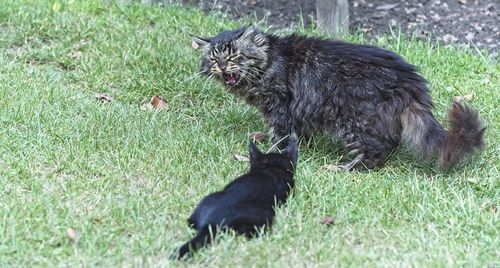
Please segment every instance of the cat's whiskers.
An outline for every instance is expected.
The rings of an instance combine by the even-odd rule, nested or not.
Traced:
[[[215,74],[213,73],[211,73],[205,77],[204,78],[202,81],[203,84],[205,84],[209,82],[209,80],[211,80],[214,76]]]
[[[259,76],[260,79],[261,77],[261,73],[264,72],[260,69],[256,67],[248,66],[247,69],[248,73],[249,72],[255,73],[254,74]]]
[[[208,76],[204,71],[200,71],[181,81],[180,80],[180,84],[181,84],[200,78],[202,78],[202,83],[206,83],[211,79],[215,76],[214,75],[212,72],[208,73]]]
[[[247,68],[246,70],[245,68],[245,76],[249,76],[251,78],[256,80],[252,82],[259,82],[257,81],[261,80],[262,76],[259,74],[258,69],[254,68],[254,69]],[[257,72],[255,73],[251,72],[253,71]]]

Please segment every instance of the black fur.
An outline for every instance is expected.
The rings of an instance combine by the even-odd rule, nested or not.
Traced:
[[[226,229],[233,229],[238,233],[250,237],[254,236],[259,228],[266,228],[272,225],[275,214],[274,207],[284,203],[294,185],[293,175],[298,155],[297,141],[293,140],[282,154],[278,153],[262,154],[254,143],[250,143],[249,149],[250,157],[250,172],[236,179],[225,187],[222,191],[213,193],[203,199],[189,218],[188,223],[197,231],[197,235],[190,241],[185,244],[171,258],[182,258],[190,255],[196,250],[211,242],[218,231]]]
[[[402,143],[409,145],[424,160],[438,152],[440,168],[446,169],[458,163],[467,154],[471,153],[482,146],[484,129],[482,122],[475,112],[465,106],[456,103],[453,109],[461,112],[462,116],[451,118],[452,123],[463,126],[460,135],[448,132],[437,122],[432,114],[432,103],[426,80],[417,73],[416,67],[407,63],[393,52],[373,46],[352,44],[344,42],[294,35],[280,37],[248,27],[232,31],[227,31],[211,38],[193,38],[203,50],[201,72],[221,80],[228,86],[228,90],[260,109],[270,128],[273,143],[292,133],[292,127],[300,135],[307,137],[320,130],[343,141],[353,159],[342,166],[347,169],[364,167],[373,168],[384,163],[390,152]]]

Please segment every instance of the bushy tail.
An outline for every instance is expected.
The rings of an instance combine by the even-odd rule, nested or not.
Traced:
[[[418,154],[424,158],[430,158],[437,150],[439,167],[444,170],[449,169],[460,162],[475,151],[483,147],[483,136],[485,128],[483,123],[476,112],[468,107],[455,101],[449,112],[448,117],[450,127],[448,131],[444,130],[435,119],[429,109],[426,109],[421,105],[414,103],[405,109],[401,116],[402,124],[402,140],[414,148]]]
[[[212,240],[215,236],[216,232],[216,228],[210,225],[206,225],[199,230],[197,234],[193,239],[181,246],[178,252],[171,256],[171,258],[176,259],[181,259],[186,256],[187,257],[191,256],[195,251],[211,243]]]
[[[449,112],[448,119],[450,123],[450,127],[447,133],[447,137],[444,142],[440,145],[439,152],[439,164],[442,169],[447,169],[458,163],[466,156],[473,153],[477,149],[482,149],[483,145],[484,145],[483,136],[485,129],[484,125],[477,112],[464,105],[454,102],[452,107]]]

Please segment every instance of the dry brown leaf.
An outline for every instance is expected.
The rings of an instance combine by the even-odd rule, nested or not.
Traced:
[[[107,94],[103,93],[95,93],[95,98],[103,102],[109,102],[113,101],[113,97]]]
[[[68,57],[69,55],[69,57],[77,60],[81,59],[82,55],[83,55],[81,51],[73,51],[67,54]]]
[[[267,135],[266,133],[262,132],[254,132],[249,134],[249,139],[253,141],[254,142],[259,142],[263,140]]]
[[[334,218],[332,216],[328,216],[326,217],[319,222],[323,225],[330,226],[334,224]]]
[[[472,94],[468,94],[463,96],[456,96],[452,99],[457,102],[468,101],[468,102],[473,100],[474,98],[474,94],[470,93]]]
[[[82,39],[72,47],[74,48],[72,49],[79,50],[84,47],[90,44],[90,41],[89,41],[85,39]]]
[[[372,31],[372,27],[370,26],[366,26],[368,27],[361,28],[361,31],[365,33],[368,33]]]
[[[398,6],[398,3],[394,4],[383,4],[379,6],[376,7],[376,10],[390,10]]]
[[[445,34],[442,38],[443,42],[447,43],[454,42],[458,40],[458,38],[453,35],[449,34]]]
[[[66,234],[68,238],[71,242],[75,242],[77,238],[77,235],[75,230],[71,228],[67,228],[66,233]]]
[[[331,171],[338,171],[342,169],[338,166],[333,164],[326,164],[324,165],[323,165],[319,168],[324,169]]]
[[[466,181],[471,183],[475,184],[479,183],[479,180],[476,178],[467,178]]]
[[[197,49],[199,48],[199,44],[193,40],[191,44],[192,48],[196,50]]]
[[[466,37],[465,35],[466,40],[470,42],[474,39],[475,35],[473,32],[467,32]]]
[[[244,162],[248,162],[251,160],[248,157],[237,153],[236,153],[232,155],[234,156],[233,157],[238,161]]]
[[[164,109],[168,109],[168,104],[164,98],[156,95],[152,97],[150,101],[151,106],[154,108],[163,110]]]

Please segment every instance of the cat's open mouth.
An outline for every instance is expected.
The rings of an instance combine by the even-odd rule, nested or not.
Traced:
[[[240,77],[240,75],[236,73],[223,73],[223,75],[222,75],[225,82],[227,84],[231,86],[233,86],[239,81]]]

